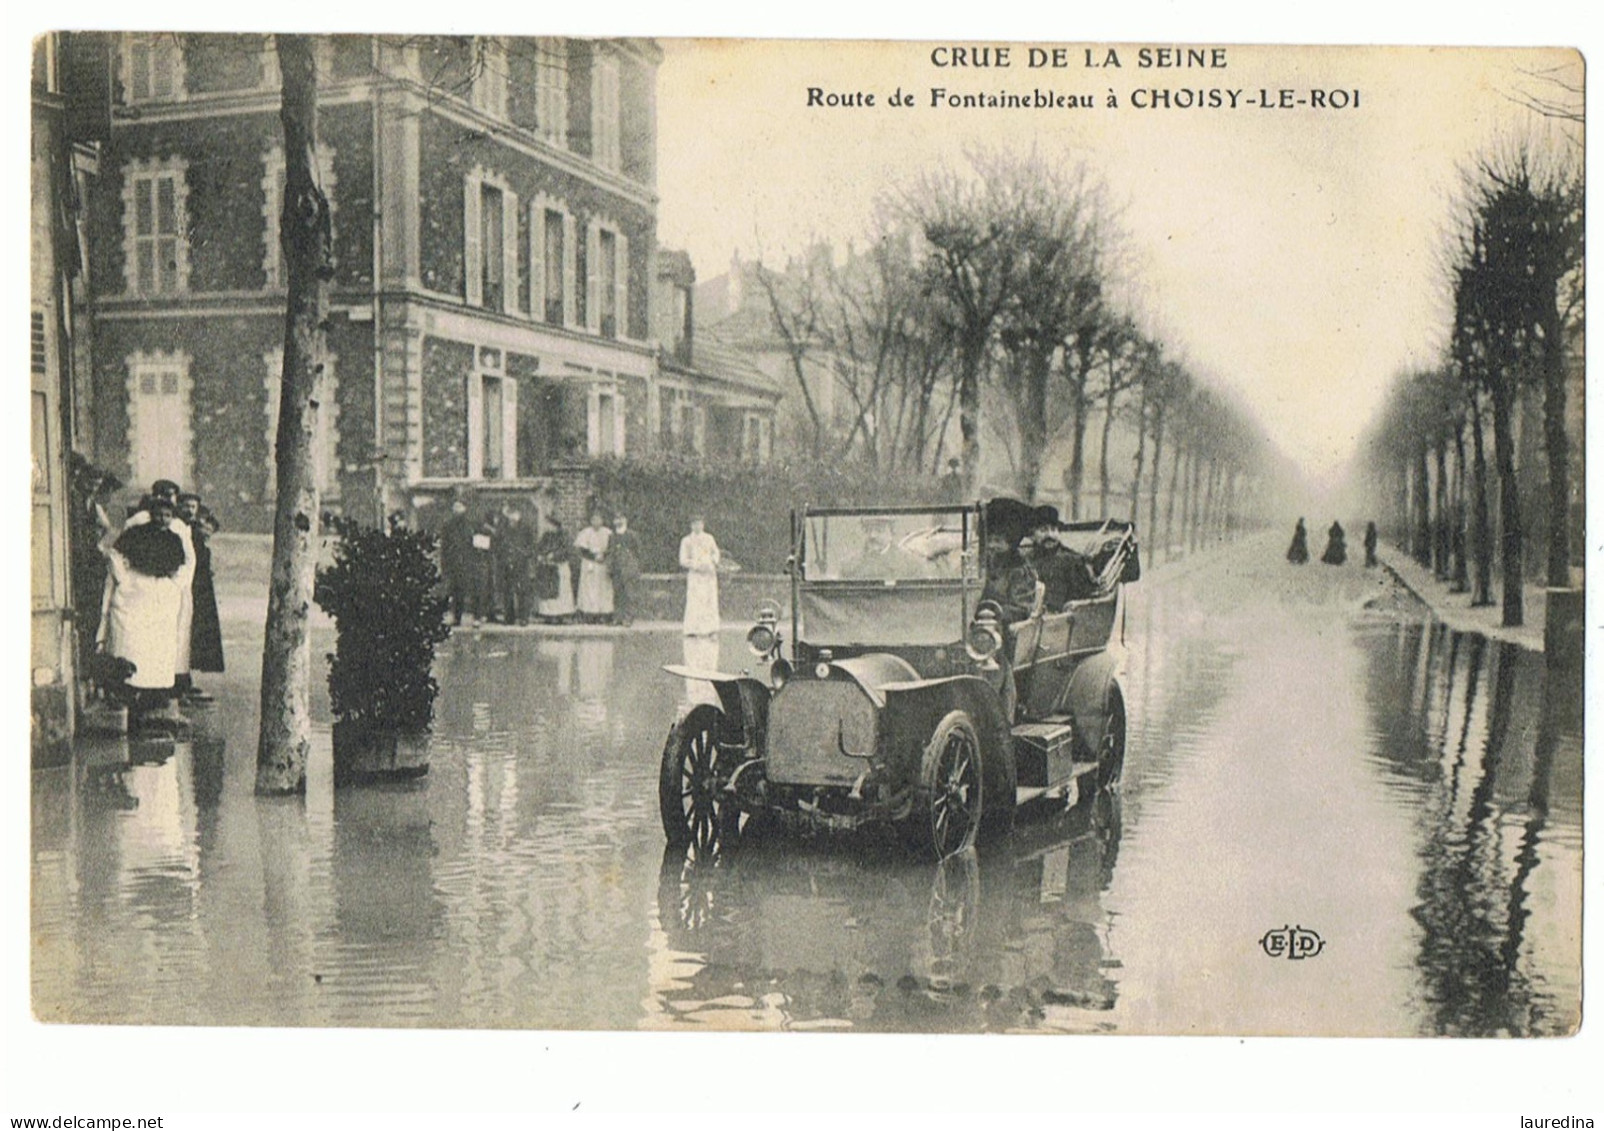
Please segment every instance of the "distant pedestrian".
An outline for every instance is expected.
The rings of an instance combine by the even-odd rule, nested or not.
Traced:
[[[1309,553],[1307,543],[1307,532],[1304,519],[1300,517],[1296,524],[1291,544],[1286,555],[1288,561],[1297,565],[1305,564],[1309,558]]]
[[[615,614],[618,623],[627,627],[634,621],[636,590],[642,572],[639,557],[639,536],[629,529],[627,517],[619,514],[614,520],[609,554],[610,574],[613,583]]]
[[[451,513],[441,527],[439,538],[440,569],[447,595],[449,613],[454,625],[461,625],[465,614],[472,620],[473,548],[474,527],[465,500],[456,497],[451,504]]]
[[[1377,525],[1372,521],[1368,521],[1366,527],[1363,539],[1365,555],[1365,568],[1371,568],[1378,565],[1377,551],[1378,539]]]
[[[221,673],[225,669],[219,614],[216,598],[210,537],[218,528],[217,519],[196,494],[180,494],[180,517],[190,526],[195,565],[190,588],[192,610],[188,653],[190,678],[181,677],[178,686],[182,697],[195,702],[209,702],[213,697],[193,684],[193,672]]]
[[[608,555],[612,532],[605,524],[604,517],[600,511],[594,511],[590,518],[590,525],[583,529],[575,539],[574,547],[580,559],[576,598],[579,615],[587,622],[598,623],[610,620],[614,612],[614,598],[612,581],[609,575]]]
[[[571,618],[575,611],[570,560],[571,549],[563,524],[553,515],[545,523],[545,529],[537,543],[535,577],[536,614],[543,621],[561,623]]]
[[[1345,533],[1339,522],[1334,521],[1328,531],[1328,543],[1321,560],[1326,564],[1335,565],[1345,564],[1346,558]]]
[[[679,551],[680,566],[687,571],[686,601],[682,631],[687,635],[709,635],[717,632],[721,624],[719,608],[718,575],[721,553],[714,538],[705,531],[703,516],[696,514],[690,519],[690,533],[682,539]]]
[[[532,606],[533,588],[532,574],[536,548],[534,523],[524,518],[522,506],[515,501],[505,509],[503,522],[497,535],[494,550],[501,615],[508,624],[527,624],[534,611]]]
[[[964,501],[963,477],[960,460],[954,457],[947,460],[946,471],[940,482],[940,492],[943,500],[950,503],[960,503]]]

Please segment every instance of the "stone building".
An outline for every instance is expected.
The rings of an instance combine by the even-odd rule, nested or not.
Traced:
[[[652,313],[657,223],[655,81],[661,50],[650,40],[411,36],[334,36],[319,38],[319,176],[332,204],[335,265],[317,459],[326,505],[367,517],[469,486],[483,493],[545,489],[552,467],[653,449],[695,373],[672,372],[666,410]],[[112,125],[91,207],[96,452],[140,485],[163,476],[197,488],[235,529],[268,529],[285,304],[277,225],[284,177],[276,57],[271,35],[125,35],[108,37]],[[750,397],[711,382],[696,395],[710,404]]]

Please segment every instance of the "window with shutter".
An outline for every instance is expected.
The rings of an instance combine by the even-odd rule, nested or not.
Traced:
[[[177,294],[187,290],[189,271],[186,162],[177,158],[165,161],[137,160],[124,167],[124,267],[125,289],[129,294],[146,295]]]

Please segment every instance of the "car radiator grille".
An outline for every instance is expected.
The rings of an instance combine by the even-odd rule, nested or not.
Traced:
[[[846,680],[793,679],[775,694],[769,713],[767,777],[781,784],[850,785],[868,768],[865,759],[846,757],[839,752],[840,745],[856,753],[872,753],[876,747],[877,712],[866,694],[856,683]]]

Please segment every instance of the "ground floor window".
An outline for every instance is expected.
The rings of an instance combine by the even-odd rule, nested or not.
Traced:
[[[470,376],[468,392],[469,454],[468,478],[503,479],[514,477],[518,468],[517,455],[518,437],[517,382],[499,372],[479,370]]]

